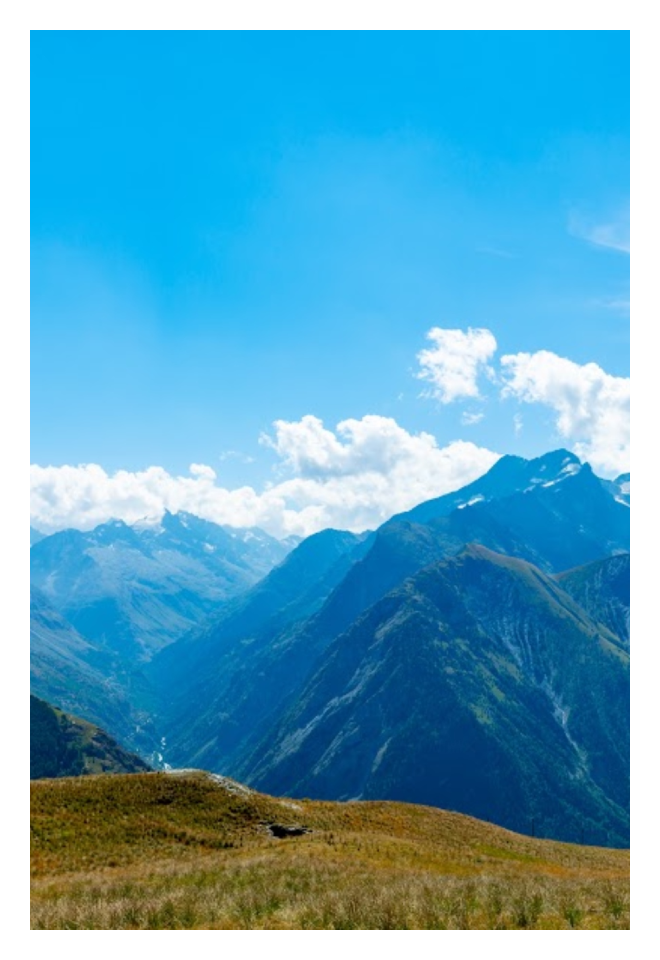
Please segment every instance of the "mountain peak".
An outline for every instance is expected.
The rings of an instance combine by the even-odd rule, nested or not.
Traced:
[[[530,464],[546,467],[548,469],[560,469],[571,464],[581,465],[581,461],[574,453],[564,448],[560,448],[549,452],[531,460]]]
[[[486,473],[461,489],[427,501],[404,513],[394,516],[389,522],[407,520],[417,523],[426,523],[436,518],[448,515],[452,510],[470,506],[480,502],[503,498],[518,493],[528,492],[536,486],[548,486],[576,474],[585,467],[577,456],[566,449],[560,448],[529,460],[517,455],[503,455]]]

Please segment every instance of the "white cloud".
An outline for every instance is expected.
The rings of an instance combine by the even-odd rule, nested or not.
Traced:
[[[202,478],[211,480],[215,480],[217,476],[216,472],[208,465],[194,463],[189,466],[190,473],[195,477]]]
[[[521,413],[516,413],[513,418],[514,432],[516,436],[520,435],[523,429],[523,418]]]
[[[570,441],[573,449],[580,458],[588,461],[597,472],[610,476],[629,470],[629,425],[630,379],[609,375],[594,363],[582,365],[547,351],[539,351],[533,354],[521,353],[502,357],[501,362],[508,379],[503,390],[503,396],[513,396],[526,403],[542,403],[556,412],[556,428],[560,436]]]
[[[240,462],[240,463],[249,464],[254,462],[254,458],[251,456],[240,451],[230,449],[222,452],[219,456],[219,461],[228,461],[232,460]]]
[[[483,412],[472,412],[464,411],[461,416],[461,424],[468,426],[475,425],[483,420],[485,415]]]
[[[421,351],[417,356],[421,369],[416,375],[418,379],[426,380],[431,385],[425,393],[445,404],[464,398],[479,398],[478,379],[482,372],[493,375],[487,363],[497,349],[497,343],[493,335],[489,330],[468,328],[467,332],[457,329],[444,329],[435,326],[425,336],[435,345]]]
[[[317,417],[307,416],[296,422],[276,421],[274,437],[262,438],[277,453],[290,476],[259,491],[247,486],[229,490],[218,485],[213,469],[203,464],[191,464],[190,476],[174,476],[159,466],[136,472],[122,471],[110,475],[99,465],[31,467],[31,524],[46,533],[67,527],[89,529],[113,517],[132,523],[145,517],[159,517],[165,511],[185,510],[216,522],[238,526],[260,526],[275,535],[308,534],[329,526],[357,531],[376,526],[391,515],[466,484],[490,468],[499,455],[469,442],[455,441],[440,449],[434,437],[428,433],[410,434],[390,418],[371,416],[343,421],[331,432]]]

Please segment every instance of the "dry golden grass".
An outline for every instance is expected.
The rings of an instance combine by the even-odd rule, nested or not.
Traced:
[[[629,852],[577,846],[527,838],[465,816],[431,808],[384,802],[336,803],[279,800],[258,794],[232,793],[202,773],[181,775],[150,774],[86,777],[32,783],[33,929],[434,929],[627,928],[629,924]],[[271,837],[264,822],[306,826],[312,832],[282,840]]]

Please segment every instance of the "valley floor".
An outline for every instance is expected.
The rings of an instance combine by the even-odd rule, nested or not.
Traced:
[[[335,803],[271,798],[201,772],[92,776],[32,782],[32,929],[627,929],[629,925],[629,851],[587,847],[525,837],[463,815],[426,807],[390,802]]]

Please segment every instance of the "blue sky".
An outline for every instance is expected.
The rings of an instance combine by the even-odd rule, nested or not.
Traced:
[[[589,453],[602,474],[626,470],[623,435],[628,370],[629,36],[628,32],[80,32],[31,33],[32,462],[43,468],[96,464],[109,474],[158,466],[170,476],[188,475],[190,463],[208,465],[224,490],[299,479],[324,484],[339,472],[358,485],[409,445],[384,422],[394,421],[406,435],[432,434],[440,451],[454,440],[497,453],[537,454],[558,445]],[[477,394],[447,394],[442,359],[423,380],[419,357],[431,328],[490,331],[498,347],[473,369]],[[307,511],[308,522],[274,520],[273,504],[253,518],[280,533],[343,520],[341,513],[313,512],[313,490],[285,492],[289,511]],[[50,474],[36,515],[42,526],[77,523],[75,516],[45,516],[45,501],[66,494],[63,474]],[[335,433],[345,419],[363,424],[359,432]],[[106,495],[112,512],[124,508],[95,487],[95,504]],[[312,416],[338,437],[340,446],[318,430]],[[345,524],[373,523],[367,508],[363,521],[350,514]],[[501,357],[532,357],[502,365]],[[274,420],[300,426],[274,429]],[[616,437],[603,434],[614,421]]]

